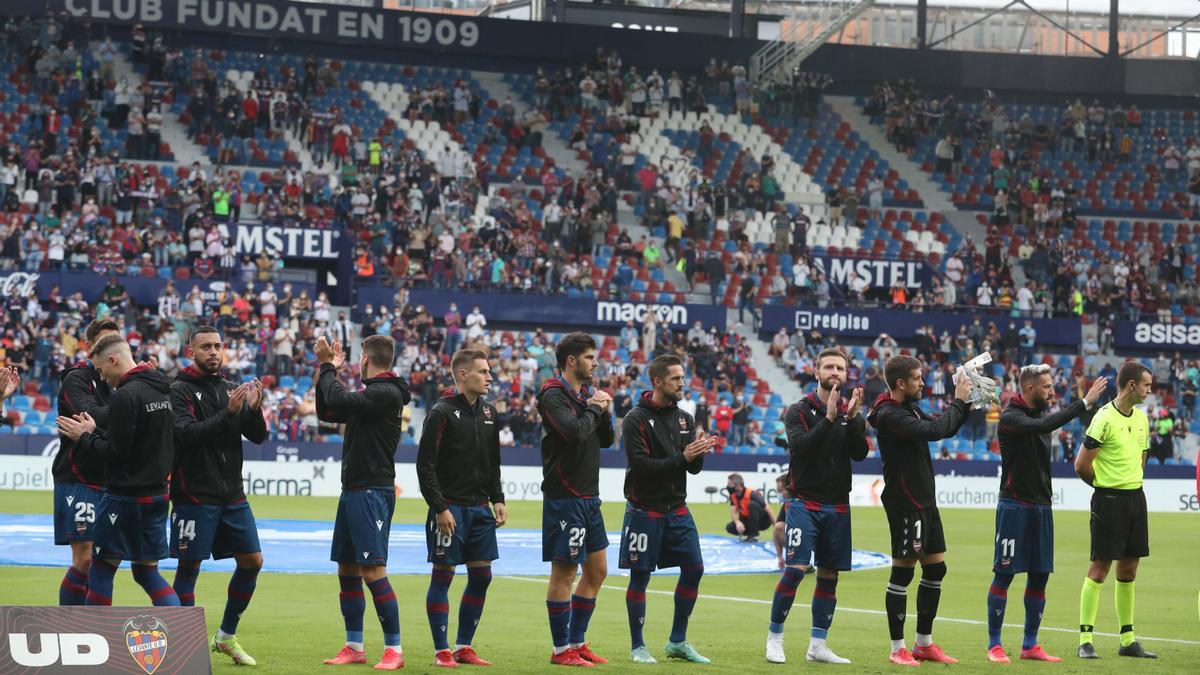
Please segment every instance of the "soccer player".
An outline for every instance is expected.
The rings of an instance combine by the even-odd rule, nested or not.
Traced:
[[[915,667],[922,661],[957,663],[932,641],[932,628],[940,598],[941,583],[947,572],[945,557],[946,545],[936,501],[935,482],[928,442],[954,437],[966,419],[972,384],[968,377],[960,378],[955,387],[955,399],[942,415],[933,419],[918,407],[924,388],[921,362],[911,356],[899,355],[887,360],[883,371],[890,391],[879,397],[867,419],[875,427],[882,461],[885,486],[881,496],[891,531],[892,567],[885,599],[885,605],[892,644],[891,663]],[[907,650],[904,639],[907,594],[918,560],[922,568],[922,577],[918,587],[916,645],[912,653]]]
[[[684,368],[678,356],[664,355],[653,359],[647,371],[653,390],[642,394],[637,404],[623,420],[622,429],[628,463],[624,485],[627,503],[619,552],[619,567],[631,570],[626,600],[631,638],[631,660],[639,664],[656,664],[643,639],[647,587],[654,569],[680,567],[680,572],[674,596],[674,617],[669,639],[663,651],[670,658],[705,664],[711,662],[691,646],[686,637],[688,622],[697,598],[698,588],[704,569],[697,528],[686,502],[687,474],[698,474],[703,468],[704,456],[714,450],[716,439],[697,429],[692,415],[678,408],[677,403],[683,398]]]
[[[425,606],[435,646],[435,666],[455,668],[460,664],[492,665],[478,656],[471,646],[492,577],[491,562],[499,557],[495,530],[508,520],[501,481],[498,413],[485,397],[493,380],[486,353],[476,350],[461,350],[452,355],[451,368],[457,391],[448,392],[425,414],[417,461],[417,472],[421,493],[429,506],[426,536],[429,562],[434,564]],[[468,579],[460,603],[458,633],[454,653],[449,650],[447,625],[449,612],[448,593],[457,565],[466,563]]]
[[[551,664],[584,667],[607,663],[606,659],[594,654],[586,640],[586,630],[595,606],[596,597],[607,574],[607,536],[600,508],[599,489],[599,459],[601,447],[610,447],[614,440],[611,397],[604,391],[592,391],[589,386],[596,368],[596,341],[587,334],[576,332],[565,335],[556,347],[556,363],[561,375],[545,381],[537,397],[537,407],[542,419],[541,457],[543,464],[543,560],[552,563],[546,602],[554,650]],[[572,595],[572,584],[581,565],[583,572]]]
[[[383,629],[385,650],[375,669],[392,670],[404,667],[397,600],[389,581],[386,568],[390,527],[395,505],[395,452],[401,436],[403,407],[412,399],[405,383],[391,369],[394,358],[394,341],[388,336],[374,335],[363,340],[359,364],[364,390],[350,393],[338,379],[338,371],[347,358],[341,344],[320,337],[313,348],[320,366],[316,399],[317,416],[327,422],[346,423],[342,464],[342,483],[331,548],[331,560],[338,563],[341,608],[346,629],[346,644],[336,656],[324,662],[329,665],[366,663],[363,633],[364,598],[362,584],[365,579]]]
[[[88,461],[101,461],[106,467],[107,485],[95,509],[96,519],[93,535],[93,559],[88,578],[87,605],[112,605],[113,581],[122,560],[132,560],[132,575],[156,606],[180,606],[179,598],[158,571],[158,561],[168,557],[166,526],[168,507],[167,481],[173,459],[173,429],[169,378],[148,364],[135,364],[129,344],[118,335],[107,335],[99,339],[89,355],[93,366],[114,392],[109,404],[109,421],[105,434],[96,434],[96,420],[85,410],[74,416],[59,416],[57,422],[61,435],[73,441]]]
[[[105,478],[105,464],[93,457],[89,462],[75,442],[64,436],[60,440],[60,448],[53,461],[55,545],[71,545],[72,562],[60,585],[59,597],[60,605],[84,605],[87,594],[87,581],[92,560],[93,532],[96,520],[96,508],[102,495]],[[87,413],[94,419],[98,428],[107,428],[108,406],[112,391],[97,369],[89,361],[83,361],[68,368],[61,376],[57,405],[58,415],[66,417]],[[121,334],[118,325],[111,319],[93,320],[85,330],[85,339],[89,345],[95,345],[103,337]]]
[[[1106,389],[1106,378],[1096,378],[1085,396],[1051,415],[1043,414],[1054,401],[1054,385],[1050,365],[1039,364],[1023,367],[1018,380],[1021,394],[1010,401],[999,422],[998,434],[1002,459],[999,500],[996,515],[994,575],[986,600],[989,644],[988,661],[999,663],[1011,663],[1000,642],[1009,587],[1015,574],[1028,573],[1024,597],[1025,626],[1020,659],[1060,662],[1061,658],[1047,654],[1038,643],[1038,632],[1045,605],[1045,591],[1053,566],[1053,529],[1051,477],[1052,433],[1094,406]]]
[[[1147,507],[1143,488],[1143,472],[1149,450],[1149,424],[1146,414],[1136,406],[1143,402],[1152,390],[1152,373],[1142,363],[1130,361],[1121,366],[1117,374],[1118,396],[1097,411],[1085,433],[1084,443],[1075,460],[1075,469],[1080,478],[1095,489],[1091,503],[1091,563],[1082,587],[1080,603],[1080,643],[1077,656],[1089,659],[1098,658],[1093,643],[1093,630],[1099,603],[1100,590],[1109,572],[1113,561],[1117,561],[1115,602],[1120,631],[1119,655],[1143,658],[1157,658],[1153,654],[1144,650],[1134,636],[1134,583],[1140,559],[1149,556]]]
[[[851,460],[860,461],[867,456],[866,422],[859,414],[863,393],[860,388],[853,391],[848,405],[842,401],[842,388],[847,379],[848,359],[839,349],[825,349],[817,357],[818,389],[787,408],[784,418],[790,456],[787,488],[793,497],[784,502],[786,564],[776,588],[771,608],[766,657],[771,663],[784,663],[786,659],[783,642],[784,624],[795,598],[796,590],[805,574],[814,571],[810,561],[815,561],[817,579],[813,594],[811,636],[805,660],[848,665],[850,661],[837,655],[825,644],[836,605],[836,588],[840,571],[850,571],[852,564],[852,547],[849,496],[851,489]]]
[[[195,363],[180,371],[170,389],[177,442],[170,488],[172,501],[170,554],[179,561],[173,585],[182,606],[192,606],[195,602],[194,592],[202,560],[234,558],[237,563],[227,589],[227,601],[220,627],[210,642],[210,650],[228,655],[238,665],[256,666],[256,660],[245,652],[236,637],[237,626],[252,597],[263,562],[254,516],[246,499],[242,483],[243,438],[260,445],[268,436],[261,406],[263,395],[261,383],[256,380],[237,386],[220,375],[224,355],[222,335],[213,326],[201,325],[192,330],[185,352]]]

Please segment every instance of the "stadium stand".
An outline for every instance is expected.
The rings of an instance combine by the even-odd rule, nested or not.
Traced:
[[[986,308],[977,292],[981,285],[996,289],[995,309],[1037,316],[1074,312],[1073,283],[1086,297],[1083,316],[1104,321],[1102,310],[1194,320],[1190,230],[1180,223],[1092,219],[1053,237],[1040,221],[998,223],[981,247],[925,209],[919,193],[819,97],[829,80],[805,73],[793,84],[754,89],[736,69],[645,79],[605,59],[602,68],[562,74],[505,73],[501,79],[539,109],[517,118],[511,101],[496,101],[471,71],[165,45],[150,35],[148,52],[126,42],[45,44],[33,22],[16,21],[1,70],[3,271],[93,270],[110,284],[95,298],[21,295],[14,284],[4,299],[0,363],[28,368],[33,376],[9,408],[1,433],[51,433],[56,377],[79,354],[78,333],[90,317],[116,316],[142,356],[170,372],[187,364],[180,352],[181,337],[199,320],[216,320],[229,337],[227,362],[232,377],[262,378],[269,388],[269,423],[276,438],[337,440],[336,430],[316,421],[312,390],[313,337],[344,323],[347,336],[386,332],[403,345],[397,368],[426,404],[444,385],[450,345],[462,342],[447,331],[443,317],[432,317],[403,299],[392,307],[350,312],[345,323],[326,297],[291,293],[278,273],[279,257],[269,252],[238,258],[222,226],[242,218],[263,223],[290,223],[349,232],[355,246],[355,271],[362,280],[468,290],[516,290],[588,298],[677,303],[709,300],[733,308],[744,278],[753,282],[754,304],[812,302],[872,307],[876,302],[917,309]],[[833,336],[791,336],[770,345],[727,331],[634,328],[601,336],[602,382],[614,392],[619,411],[646,382],[643,369],[653,354],[672,349],[688,355],[698,416],[727,437],[722,451],[768,455],[785,453],[775,442],[785,401],[749,363],[754,348],[768,349],[801,384],[811,384],[811,358]],[[530,327],[499,327],[476,336],[496,354],[502,418],[518,442],[533,442],[538,422],[530,395],[548,372],[547,348],[559,335]],[[906,296],[857,294],[853,288],[831,288],[814,273],[814,259],[838,255],[926,261],[949,281]],[[996,373],[1006,398],[1014,391],[1016,355],[999,332],[924,353],[905,345],[849,345],[852,382],[876,387],[884,348],[917,352],[931,365],[929,408],[940,406],[953,363],[982,347],[995,351]],[[1123,175],[1135,169],[1104,169],[1095,180],[1077,177],[1101,166],[1082,163],[1079,149],[1045,170],[1096,208],[1096,199],[1151,194]],[[1107,259],[1118,272],[1131,256],[1155,255],[1166,267],[1129,287],[1162,282],[1173,304],[1141,301],[1125,306],[1103,284],[1093,287]],[[1163,372],[1160,403],[1183,437],[1200,431],[1195,420],[1196,362],[1150,363]],[[231,282],[222,294],[163,292],[156,306],[138,306],[122,290],[121,279],[199,277]],[[1051,353],[1036,356],[1055,366],[1060,399],[1106,365],[1104,336],[1080,355]],[[967,437],[937,445],[938,457],[996,460],[987,411],[976,411]],[[175,148],[149,132],[151,111],[181,124],[214,166],[175,164]],[[1187,117],[1148,112],[1133,160],[1149,163],[1158,140],[1191,133]],[[590,170],[574,174],[555,164],[542,147],[546,133],[576,151]],[[986,185],[966,169],[942,186],[985,205]],[[650,236],[636,241],[619,221],[620,202],[627,202]],[[1021,306],[1010,265],[1036,282],[1031,305]],[[131,60],[142,81],[115,79],[113,63]],[[1179,199],[1149,172],[1154,199],[1141,205]],[[1010,108],[1037,121],[1060,120],[1052,109]],[[673,207],[685,222],[679,241],[671,241]],[[1044,265],[1024,249],[1046,242]],[[963,107],[963,118],[977,125],[982,108]],[[990,159],[969,147],[967,168]],[[665,260],[649,255],[662,242]],[[1172,250],[1185,254],[1176,272]]]

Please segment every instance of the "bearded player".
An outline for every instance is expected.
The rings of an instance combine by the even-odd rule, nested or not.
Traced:
[[[795,496],[784,502],[786,565],[777,584],[771,611],[765,658],[772,663],[784,663],[786,658],[783,646],[784,623],[794,601],[796,590],[805,574],[814,571],[810,562],[815,562],[817,577],[813,594],[811,639],[805,660],[839,664],[851,663],[832,651],[826,642],[836,606],[836,589],[840,571],[850,571],[852,563],[852,548],[849,497],[851,489],[851,460],[862,461],[868,453],[865,420],[859,414],[863,392],[855,388],[847,405],[842,400],[842,387],[847,378],[848,361],[844,353],[836,349],[825,349],[817,357],[819,385],[816,390],[788,408],[784,417],[790,456],[787,490]]]
[[[227,599],[221,624],[209,644],[213,652],[226,654],[238,665],[256,666],[256,661],[241,646],[235,634],[241,617],[250,603],[263,562],[255,519],[245,495],[242,478],[243,452],[242,438],[259,445],[268,437],[262,409],[263,389],[257,379],[237,386],[221,377],[225,347],[218,329],[202,324],[191,331],[186,353],[195,363],[180,371],[171,387],[176,445],[171,484],[171,556],[179,560],[173,586],[183,606],[195,605],[195,587],[203,560],[235,558],[236,565],[227,588]]]
[[[706,664],[711,661],[697,652],[687,640],[687,626],[695,604],[704,567],[698,532],[686,503],[687,475],[701,473],[705,455],[713,451],[717,439],[697,429],[693,417],[676,405],[683,398],[684,368],[678,356],[664,355],[653,359],[647,370],[653,389],[642,394],[637,404],[623,420],[622,431],[628,463],[624,486],[627,503],[620,547],[620,567],[631,571],[626,599],[631,639],[631,661],[640,664],[655,664],[655,660],[645,645],[643,634],[646,610],[646,591],[653,570],[677,567],[680,571],[674,595],[674,614],[670,636],[664,650],[668,658]]]
[[[987,596],[988,660],[997,663],[1011,662],[1000,643],[1009,587],[1015,574],[1026,573],[1024,636],[1020,659],[1059,662],[1061,658],[1047,654],[1038,643],[1038,633],[1045,606],[1045,590],[1053,567],[1054,547],[1051,479],[1052,433],[1094,406],[1106,388],[1106,380],[1098,377],[1084,397],[1047,416],[1046,410],[1055,401],[1054,386],[1050,365],[1039,364],[1023,367],[1019,377],[1020,395],[1012,399],[1000,419],[998,433],[1002,461],[999,499],[996,515],[994,577]]]
[[[885,486],[881,496],[891,531],[892,565],[885,601],[892,647],[890,661],[898,665],[917,666],[922,661],[957,663],[932,641],[932,628],[940,599],[941,584],[947,572],[945,561],[946,544],[936,500],[935,480],[928,443],[954,436],[965,421],[969,410],[967,401],[974,386],[968,377],[960,377],[955,388],[955,399],[941,416],[933,419],[917,406],[924,392],[922,362],[910,356],[902,355],[889,358],[884,369],[889,391],[879,398],[868,417],[869,422],[875,427],[882,460]],[[904,640],[904,626],[907,607],[907,589],[913,579],[918,561],[923,568],[917,594],[916,646],[910,654]]]

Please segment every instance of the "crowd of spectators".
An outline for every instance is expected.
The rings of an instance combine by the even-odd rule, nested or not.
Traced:
[[[903,150],[912,150],[921,135],[932,134],[940,138],[935,149],[935,173],[958,174],[962,160],[961,138],[971,137],[988,144],[992,172],[987,181],[996,195],[982,252],[968,239],[958,253],[965,269],[956,271],[957,262],[947,261],[945,276],[965,289],[965,303],[1009,307],[1039,315],[1038,303],[1055,316],[1084,316],[1099,322],[1106,353],[1115,319],[1147,319],[1168,323],[1183,320],[1172,308],[1192,306],[1199,297],[1194,280],[1184,278],[1184,268],[1194,260],[1185,247],[1168,241],[1158,253],[1152,246],[1138,246],[1135,251],[1117,250],[1094,261],[1074,244],[1079,226],[1079,195],[1071,185],[1053,180],[1046,157],[1085,148],[1090,160],[1121,163],[1129,159],[1132,135],[1140,134],[1141,114],[1135,105],[1106,107],[1095,101],[1086,106],[1080,99],[1066,104],[1059,130],[1036,124],[1028,114],[1012,120],[990,91],[977,115],[968,114],[951,95],[941,99],[926,97],[912,80],[879,85],[866,104],[867,113],[883,117],[889,137]],[[1200,147],[1190,142],[1185,152],[1168,139],[1160,137],[1162,170],[1153,176],[1172,185],[1196,184],[1200,196]],[[1033,306],[1021,301],[1022,289],[1014,290],[1011,279],[1013,265],[1021,265],[1033,294]],[[972,260],[981,267],[982,275],[974,278]]]
[[[917,329],[911,348],[902,346],[892,335],[882,334],[867,348],[850,348],[839,345],[836,336],[814,329],[809,331],[780,329],[770,342],[769,353],[803,387],[816,385],[815,358],[824,348],[842,348],[850,358],[846,385],[864,387],[864,400],[873,401],[888,390],[882,367],[889,357],[903,353],[915,356],[926,370],[924,395],[933,411],[943,410],[952,398],[955,367],[985,352],[991,356],[990,372],[998,389],[1000,403],[970,412],[960,438],[985,441],[992,453],[998,452],[997,429],[1000,412],[1010,399],[1020,394],[1019,379],[1022,366],[1043,361],[1054,367],[1055,409],[1083,397],[1096,377],[1106,378],[1108,387],[1101,401],[1111,400],[1117,394],[1116,381],[1117,370],[1113,360],[1099,358],[1100,347],[1093,338],[1084,343],[1082,354],[1066,367],[1052,357],[1045,357],[1038,348],[1037,332],[1030,321],[1009,320],[1006,324],[976,317],[953,333],[926,326]],[[1200,392],[1200,361],[1185,358],[1179,351],[1170,356],[1161,352],[1150,364],[1154,377],[1155,389],[1142,406],[1152,418],[1151,456],[1160,461],[1194,455],[1198,439],[1188,431],[1196,416],[1197,397]],[[1072,425],[1056,433],[1056,460],[1071,461],[1081,439],[1081,430]],[[944,458],[950,458],[949,450],[943,450]]]

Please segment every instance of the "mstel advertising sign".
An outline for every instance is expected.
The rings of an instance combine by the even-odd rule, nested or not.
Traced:
[[[201,674],[211,672],[203,607],[114,607],[0,606],[0,673],[22,673],[34,668],[41,673],[120,673],[126,675],[165,673]]]

